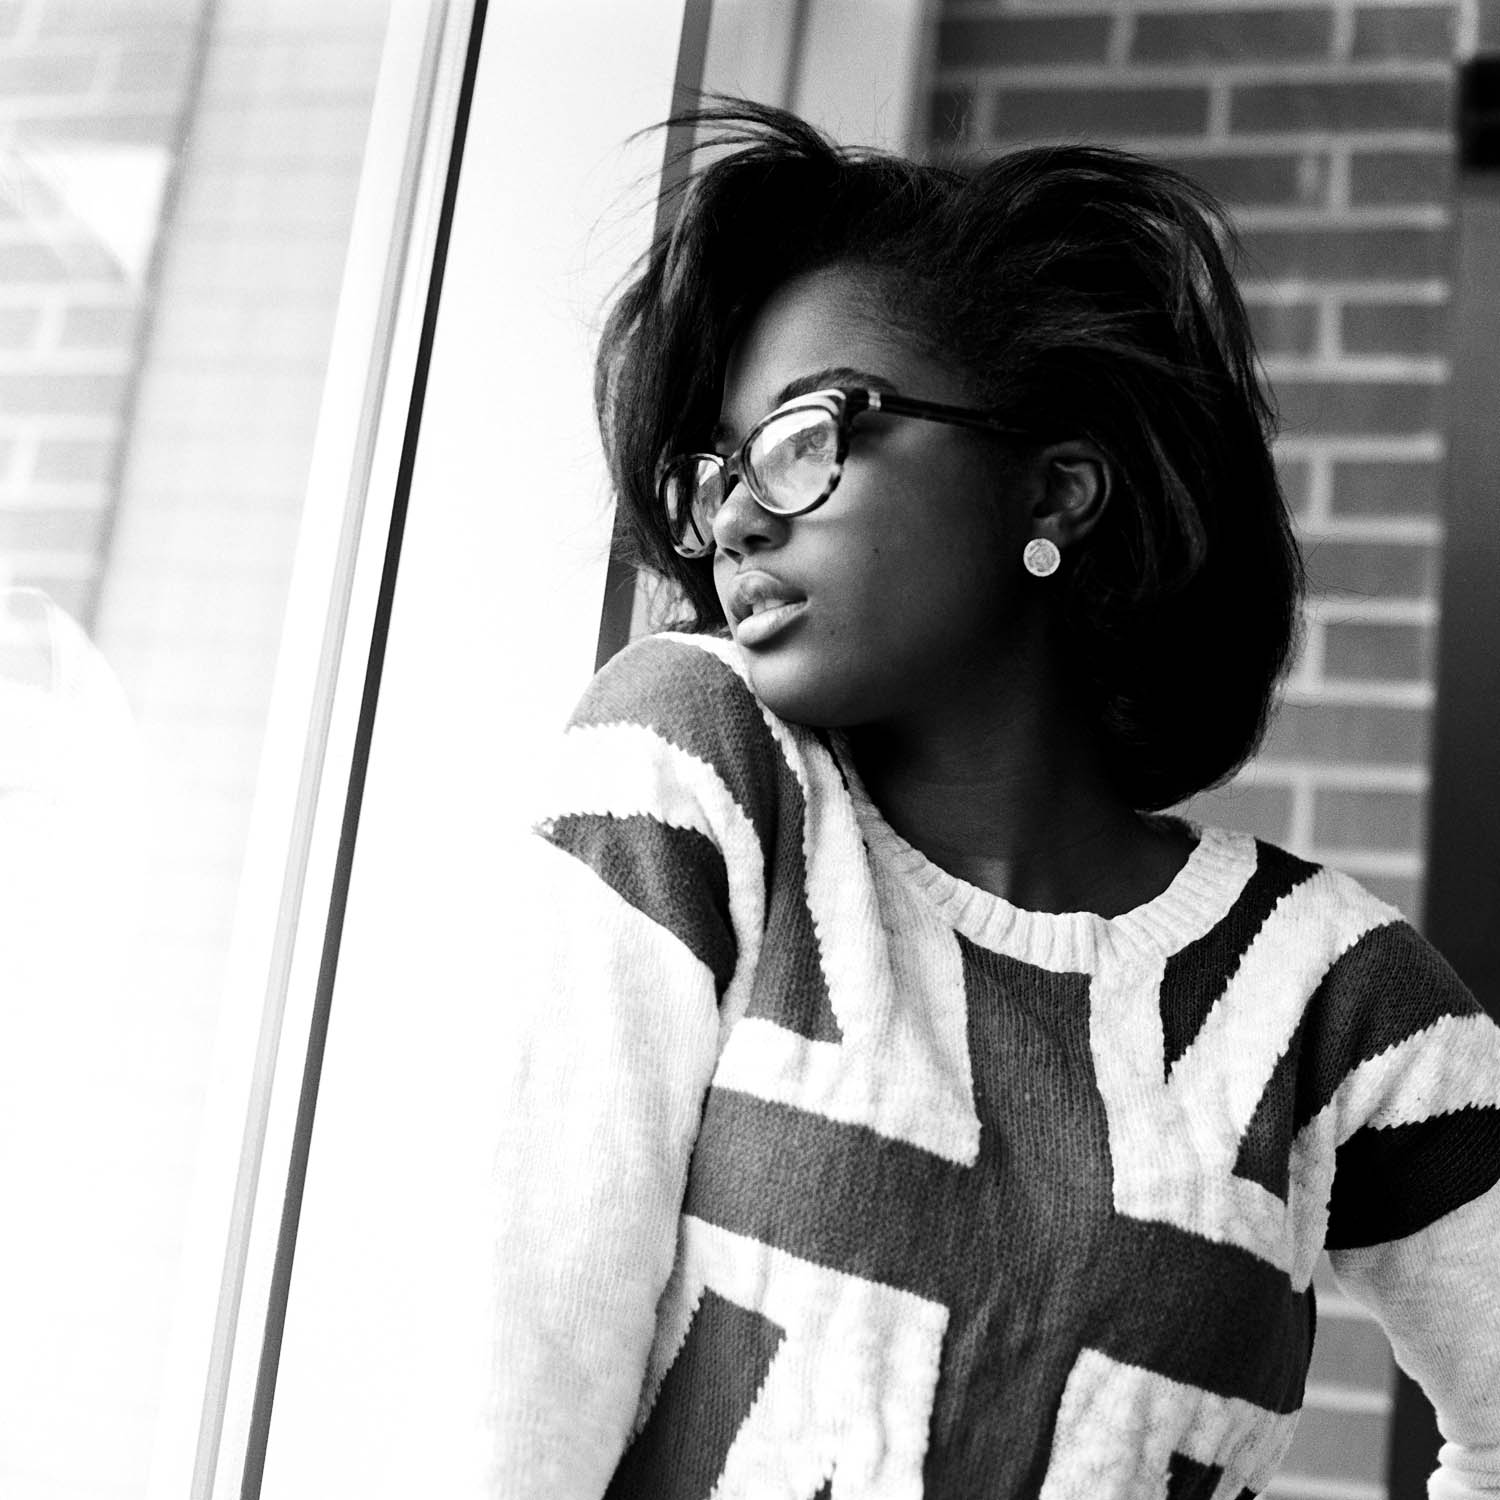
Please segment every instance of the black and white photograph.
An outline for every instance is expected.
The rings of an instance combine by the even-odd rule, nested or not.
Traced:
[[[1500,1496],[1500,0],[0,0],[0,1241],[0,1500],[1477,1500]]]

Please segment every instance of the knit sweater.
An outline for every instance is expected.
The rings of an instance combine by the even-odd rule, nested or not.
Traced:
[[[1343,1288],[1371,1308],[1436,1406],[1446,1438],[1434,1498],[1500,1493],[1500,1031],[1414,929],[1352,880],[1244,835],[1203,828],[1183,869],[1162,894],[1120,917],[1026,912],[941,870],[896,834],[869,800],[839,738],[786,724],[752,696],[736,646],[719,638],[667,635],[636,642],[598,675],[552,761],[529,877],[540,912],[507,1085],[494,1492],[503,1496],[794,1499],[1241,1500],[1266,1486],[1293,1437],[1314,1335],[1313,1264],[1326,1246]]]

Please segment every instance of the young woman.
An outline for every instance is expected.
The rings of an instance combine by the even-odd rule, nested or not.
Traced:
[[[1314,1335],[1313,1266],[1323,1248],[1435,1402],[1448,1442],[1434,1496],[1500,1492],[1500,1031],[1401,917],[1345,877],[1257,841],[1160,812],[1231,774],[1257,744],[1299,620],[1301,568],[1268,448],[1270,417],[1214,203],[1175,173],[1119,153],[1075,147],[1018,152],[966,173],[837,148],[792,116],[741,105],[698,117],[718,146],[613,312],[599,353],[598,408],[618,495],[643,561],[680,592],[686,628],[635,642],[598,675],[561,742],[535,849],[552,941],[517,1010],[508,1102],[496,1493],[533,1496],[1236,1499],[1264,1488],[1291,1442]]]

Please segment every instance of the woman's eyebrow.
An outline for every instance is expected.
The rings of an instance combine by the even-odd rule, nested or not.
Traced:
[[[877,373],[846,366],[834,366],[795,378],[782,387],[773,399],[772,409],[796,397],[813,391],[835,387],[864,387],[889,392],[894,390],[892,383]]]
[[[848,366],[832,366],[795,377],[784,385],[773,397],[769,410],[774,410],[794,398],[815,391],[838,387],[861,387],[892,393],[895,388],[892,382],[877,373]],[[721,420],[713,430],[712,439],[716,447],[731,445],[737,435],[731,425]]]

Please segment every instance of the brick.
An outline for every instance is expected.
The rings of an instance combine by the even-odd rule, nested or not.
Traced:
[[[1171,164],[1232,206],[1322,206],[1326,204],[1329,175],[1328,159],[1322,152],[1303,153],[1287,152],[1266,154],[1196,153],[1172,157]]]
[[[294,248],[287,246],[288,236],[282,231],[247,228],[241,235],[197,240],[193,257],[183,257],[173,273],[178,297],[190,303],[241,303],[253,299],[332,308],[340,292],[345,237],[299,235]]]
[[[67,270],[70,280],[76,283],[88,281],[102,281],[118,286],[122,279],[120,262],[114,252],[95,236],[89,234],[60,239],[55,247]]]
[[[1330,620],[1324,624],[1323,673],[1331,681],[1432,681],[1434,660],[1434,632],[1431,626]]]
[[[149,49],[131,48],[120,56],[112,83],[112,94],[153,93],[174,94],[186,87],[193,53],[185,37],[181,46],[165,49]]]
[[[1351,354],[1433,356],[1444,354],[1449,346],[1450,308],[1445,304],[1415,303],[1346,303],[1340,311],[1340,342],[1344,351]]]
[[[130,35],[138,28],[193,30],[201,15],[201,9],[187,0],[130,0],[130,4],[119,6],[101,6],[97,0],[49,0],[40,10],[40,30],[44,35],[70,33],[91,37],[113,33]]]
[[[1284,498],[1293,514],[1304,513],[1309,507],[1311,484],[1311,465],[1305,460],[1278,456],[1276,462],[1277,472]]]
[[[1379,899],[1397,908],[1405,918],[1420,930],[1424,914],[1424,883],[1420,878],[1364,873],[1358,877],[1360,884]]]
[[[1399,381],[1350,381],[1328,382],[1282,378],[1274,381],[1274,392],[1280,408],[1284,432],[1297,435],[1374,436],[1424,434],[1440,430],[1443,425],[1445,388],[1436,384]]]
[[[1102,14],[1011,17],[952,18],[941,21],[938,36],[938,67],[1023,65],[1105,61],[1113,18]]]
[[[1290,1493],[1296,1493],[1294,1475],[1336,1480],[1352,1485],[1363,1484],[1384,1487],[1387,1439],[1384,1414],[1319,1411],[1306,1411],[1296,1429],[1294,1438],[1281,1469],[1286,1478],[1282,1486]]]
[[[1014,138],[1073,139],[1081,137],[1126,137],[1166,134],[1198,134],[1206,130],[1210,97],[1205,87],[1152,87],[1132,88],[1097,87],[1013,88],[995,94],[994,129],[997,135]]]
[[[34,571],[25,566],[25,559],[19,559],[12,579],[15,585],[40,589],[57,605],[76,621],[84,619],[91,603],[94,590],[93,580],[57,576],[40,570]]]
[[[212,96],[200,107],[193,121],[193,150],[197,167],[240,169],[251,164],[302,164],[316,159],[326,171],[347,168],[356,178],[363,155],[370,114],[370,100],[299,103],[292,109],[274,102],[253,104],[227,103]]]
[[[1379,704],[1286,703],[1282,706],[1272,727],[1264,753],[1266,757],[1364,764],[1421,766],[1426,764],[1429,714],[1425,709]]]
[[[1300,8],[1296,9],[1232,11],[1216,10],[1145,12],[1138,14],[1131,50],[1131,61],[1155,63],[1186,63],[1205,62],[1232,63],[1320,59],[1330,55],[1333,30],[1332,12],[1325,8]]]
[[[302,240],[309,231],[332,228],[346,235],[354,204],[348,172],[327,171],[316,161],[267,168],[193,174],[184,184],[175,207],[176,226],[190,226],[195,234],[235,234],[248,222],[262,228],[279,225]],[[966,87],[938,91],[943,107],[929,99],[929,112],[940,117],[944,106],[955,110],[960,119],[972,110],[972,95]]]
[[[0,349],[17,350],[29,348],[34,343],[40,322],[40,311],[30,306],[0,307]]]
[[[1415,853],[1422,849],[1427,833],[1427,798],[1420,792],[1395,792],[1364,787],[1320,786],[1313,795],[1313,841],[1322,849],[1375,849],[1393,853]]]
[[[1182,805],[1179,811],[1185,816],[1202,824],[1239,830],[1278,844],[1286,844],[1289,835],[1292,805],[1292,790],[1287,786],[1233,784],[1201,793]]]
[[[189,366],[156,367],[146,395],[152,414],[170,415],[174,422],[195,424],[199,429],[221,432],[220,419],[229,413],[255,407],[273,420],[291,422],[317,405],[320,382],[317,370],[279,371],[270,379],[253,361],[203,370]]]
[[[972,139],[974,131],[974,99],[970,89],[956,87],[933,89],[929,102],[928,130],[930,142],[949,145],[967,143]]]
[[[1384,1392],[1390,1389],[1393,1362],[1388,1342],[1378,1324],[1368,1319],[1320,1316],[1308,1376],[1309,1382],[1362,1390]]]
[[[334,34],[327,25],[300,19],[291,32],[264,32],[256,36],[234,36],[232,24],[215,27],[215,41],[207,63],[207,89],[219,103],[245,101],[307,102],[312,100],[359,99],[369,101],[380,64],[380,34],[366,22],[363,35]]]
[[[40,482],[83,483],[101,481],[108,477],[115,450],[113,442],[58,438],[42,440],[38,443],[33,468],[33,477]]]
[[[1332,787],[1319,787],[1314,793],[1314,842],[1322,849],[1401,851],[1419,851],[1425,838],[1425,796],[1412,792]]]
[[[1445,477],[1441,463],[1427,460],[1354,460],[1337,460],[1332,467],[1331,511],[1337,515],[1362,516],[1435,516],[1442,511]]]
[[[1350,159],[1350,201],[1353,206],[1403,204],[1446,205],[1451,201],[1453,182],[1453,152],[1446,150],[1383,151],[1353,152]]]
[[[1407,6],[1359,8],[1355,13],[1352,54],[1356,60],[1377,59],[1386,60],[1447,59],[1454,55],[1455,45],[1453,7]]]
[[[1447,79],[1386,79],[1240,84],[1231,88],[1230,130],[1263,133],[1361,130],[1448,129],[1451,115],[1451,85]]]
[[[17,56],[0,57],[0,96],[9,102],[19,96],[54,95],[75,95],[85,92],[93,82],[98,66],[97,57],[85,54],[23,52]]]
[[[1280,229],[1251,229],[1242,235],[1245,252],[1244,273],[1260,279],[1432,279],[1444,276],[1450,271],[1452,233],[1445,227],[1305,227]]]
[[[137,310],[132,306],[82,304],[69,307],[66,311],[60,342],[64,348],[117,349],[128,345],[134,332]]]
[[[23,162],[19,154],[0,153],[0,221],[32,220],[58,216],[65,212],[64,206],[55,189],[36,172]]]
[[[217,503],[211,510],[201,506],[154,505],[152,514],[137,514],[131,529],[131,555],[139,563],[156,558],[164,568],[182,568],[197,576],[217,575],[227,570],[258,573],[267,578],[276,576],[295,550],[297,518],[283,515],[266,515],[247,508],[237,512]],[[142,494],[141,487],[133,482],[132,494]]]
[[[1248,304],[1252,331],[1261,355],[1309,355],[1315,351],[1318,339],[1319,311],[1317,304],[1278,300],[1273,302]]]
[[[111,374],[83,373],[30,372],[23,374],[0,374],[0,410],[15,415],[111,415],[118,410],[123,393],[123,377]]]
[[[181,134],[182,121],[175,110],[111,111],[71,115],[29,115],[16,120],[16,131],[24,140],[44,144],[92,144],[104,141],[113,146],[128,145],[174,146]]]
[[[153,320],[153,338],[166,352],[154,357],[157,368],[174,368],[186,363],[242,361],[252,349],[257,360],[277,368],[321,369],[326,359],[326,336],[333,309],[327,304],[310,303],[288,296],[270,304],[244,300],[236,307],[231,300],[182,299],[178,304],[160,307]],[[320,332],[324,334],[324,344],[317,343]]]
[[[11,287],[30,283],[39,284],[60,282],[69,278],[69,269],[50,247],[32,242],[21,241],[13,243],[0,242],[0,285]]]
[[[1426,543],[1354,541],[1323,539],[1305,547],[1310,592],[1339,598],[1430,599],[1435,597],[1441,549]]]
[[[55,510],[38,507],[19,511],[0,511],[0,547],[16,567],[25,568],[24,555],[27,551],[70,554],[91,558],[99,541],[103,516],[96,510],[62,509]]]

